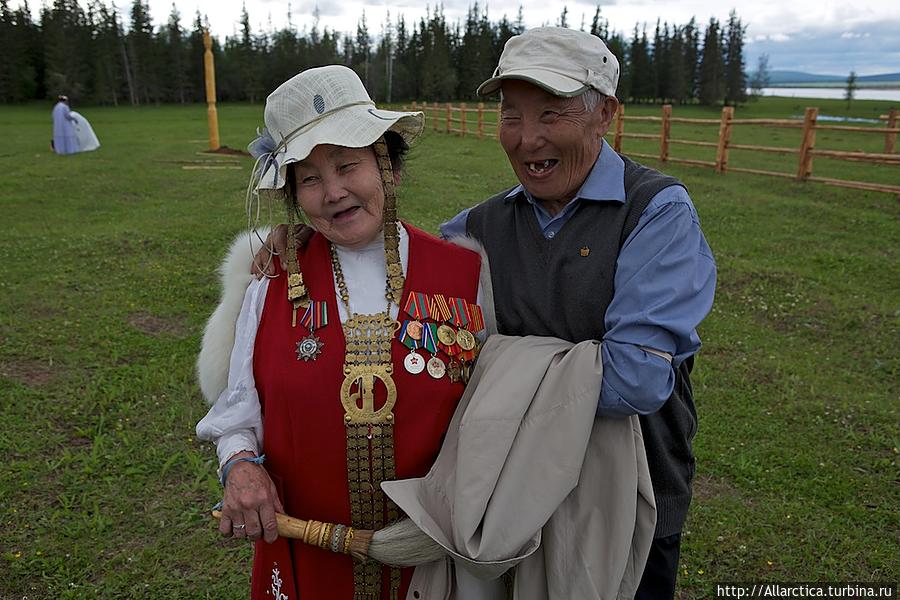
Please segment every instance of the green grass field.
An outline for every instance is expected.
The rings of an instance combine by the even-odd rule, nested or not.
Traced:
[[[213,448],[194,439],[193,426],[206,411],[192,369],[203,325],[218,297],[216,268],[230,239],[245,225],[242,202],[251,160],[205,153],[206,107],[76,108],[90,119],[103,145],[97,152],[60,158],[49,152],[50,105],[0,108],[0,200],[8,233],[0,241],[0,532],[0,599],[154,598],[245,598],[248,591],[250,548],[221,540],[206,512],[219,497]],[[720,269],[716,304],[700,331],[704,342],[693,377],[701,428],[695,442],[699,473],[681,557],[680,598],[711,598],[716,581],[899,581],[900,495],[897,340],[900,335],[900,206],[895,196],[671,165],[665,167],[688,184]],[[427,229],[515,181],[497,142],[429,133],[413,151],[401,195],[401,216]],[[262,106],[220,106],[222,143],[242,148],[261,122]],[[898,184],[900,169],[845,162],[833,174],[817,159],[816,174]],[[766,99],[738,111],[739,116],[793,116],[803,112],[794,99]],[[849,113],[839,101],[821,112],[866,117],[887,112],[887,103],[856,101]],[[717,109],[676,108],[677,116],[716,116]],[[747,134],[747,143],[765,143],[770,130]],[[629,107],[629,114],[658,114],[658,107]]]

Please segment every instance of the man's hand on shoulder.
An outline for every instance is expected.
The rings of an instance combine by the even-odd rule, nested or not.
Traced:
[[[288,269],[284,258],[288,243],[287,240],[288,224],[279,224],[270,232],[259,251],[255,255],[251,267],[251,271],[257,279],[267,276],[271,277],[277,273],[274,263],[274,257],[278,256],[283,270]],[[304,224],[297,224],[295,228],[296,243],[298,248],[302,248],[309,241],[315,230]]]

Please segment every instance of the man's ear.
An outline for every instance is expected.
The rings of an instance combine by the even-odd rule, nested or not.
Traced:
[[[609,130],[618,109],[619,103],[616,97],[611,95],[604,96],[603,101],[595,110],[598,120],[598,126],[601,137],[606,135]]]

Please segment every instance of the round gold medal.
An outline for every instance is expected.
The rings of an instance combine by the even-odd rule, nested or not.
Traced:
[[[441,359],[436,356],[432,356],[428,361],[426,366],[428,374],[435,379],[440,379],[446,374],[446,365]]]
[[[418,341],[422,339],[423,330],[423,326],[421,322],[417,320],[413,320],[408,323],[406,331],[409,336],[413,339]]]
[[[459,329],[456,333],[456,341],[464,351],[469,351],[475,348],[476,342],[474,335],[466,329]]]
[[[440,342],[445,345],[451,346],[456,343],[456,334],[451,326],[443,324],[438,327],[437,336]]]

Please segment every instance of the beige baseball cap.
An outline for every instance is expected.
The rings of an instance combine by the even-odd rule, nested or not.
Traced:
[[[576,97],[591,88],[607,95],[615,95],[619,76],[619,62],[600,38],[589,33],[561,27],[538,27],[511,38],[506,43],[493,76],[478,87],[477,94],[483,96],[498,92],[504,79],[524,80],[538,86],[555,95],[565,97]]]
[[[249,149],[254,156],[265,155],[270,158],[262,164],[257,185],[257,189],[280,189],[285,183],[287,166],[306,158],[318,144],[328,144],[357,148],[370,146],[389,130],[397,132],[407,143],[411,143],[424,129],[424,116],[422,112],[403,112],[378,109],[355,72],[339,64],[304,70],[282,84],[267,97],[264,115],[266,133],[251,144]]]

